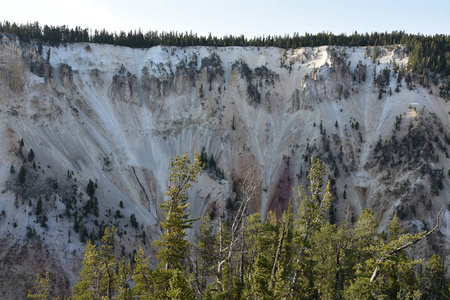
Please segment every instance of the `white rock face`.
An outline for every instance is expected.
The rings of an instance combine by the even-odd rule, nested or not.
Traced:
[[[44,48],[42,58],[33,47],[3,34],[0,41],[0,134],[1,138],[0,201],[0,250],[0,296],[10,299],[23,299],[36,273],[46,270],[58,273],[58,292],[66,294],[77,279],[84,246],[75,232],[73,212],[66,216],[66,199],[74,197],[80,210],[88,199],[85,189],[90,178],[97,183],[96,195],[99,205],[99,218],[89,214],[82,220],[90,235],[100,230],[94,223],[114,224],[122,228],[120,244],[127,256],[142,243],[144,230],[147,250],[158,235],[157,223],[162,217],[157,204],[163,202],[169,158],[186,151],[205,150],[225,173],[225,179],[221,180],[206,171],[191,192],[191,210],[193,218],[203,216],[215,207],[223,207],[228,198],[234,199],[233,181],[239,183],[249,174],[258,190],[251,206],[251,212],[285,209],[293,187],[304,184],[310,155],[321,157],[327,164],[334,187],[335,198],[330,216],[339,222],[349,210],[354,219],[366,208],[374,210],[380,222],[380,231],[387,227],[394,212],[398,213],[407,228],[412,231],[430,229],[436,222],[437,211],[444,205],[441,235],[436,235],[416,249],[416,253],[429,253],[431,243],[445,253],[445,243],[450,237],[448,212],[449,196],[447,132],[450,127],[449,105],[437,96],[438,87],[407,89],[403,80],[397,93],[397,75],[392,71],[394,58],[397,65],[406,65],[408,59],[401,50],[385,48],[375,64],[363,48],[327,47],[293,49],[263,48],[154,47],[146,50],[95,44],[70,44],[56,48]],[[23,163],[28,168],[24,185],[17,184],[18,171]],[[384,68],[390,70],[388,82],[381,86],[376,79]],[[132,228],[128,218],[134,213],[139,224],[139,229]],[[31,148],[35,154],[35,169],[26,159]],[[36,217],[36,207],[40,197],[43,203],[43,213]],[[41,227],[42,214],[48,218],[47,227]],[[40,259],[30,259],[23,253],[33,253]],[[24,142],[21,157],[19,142],[22,138]],[[15,174],[10,173],[10,165],[15,167]],[[193,240],[194,230],[188,235]]]

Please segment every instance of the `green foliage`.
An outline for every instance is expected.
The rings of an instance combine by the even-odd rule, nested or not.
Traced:
[[[130,264],[127,263],[123,257],[118,263],[116,270],[115,279],[115,284],[114,288],[116,292],[116,299],[125,300],[130,300],[134,299],[133,296],[132,290],[129,285],[129,283],[132,278],[133,271]]]
[[[79,238],[80,242],[84,243],[86,242],[89,235],[88,232],[87,228],[81,223],[79,226]],[[80,218],[81,220],[81,217]],[[75,226],[74,227],[75,229]]]
[[[195,300],[195,295],[190,287],[186,277],[182,274],[180,270],[173,270],[172,273],[173,273],[169,281],[169,287],[166,294],[168,299],[175,300]]]
[[[135,258],[134,271],[132,277],[135,283],[132,293],[135,298],[142,299],[195,299],[194,294],[185,275],[179,269],[171,269],[167,270],[158,268],[159,269],[151,269],[149,265],[150,263],[150,258],[145,258],[143,249],[141,248]]]
[[[37,274],[35,283],[32,289],[29,290],[27,295],[27,299],[33,299],[46,300],[51,299],[51,294],[53,290],[51,287],[50,274],[49,272],[46,272],[45,275]]]
[[[361,241],[372,241],[368,244],[360,244],[363,250],[361,258],[357,262],[353,280],[344,292],[345,299],[419,299],[423,293],[423,289],[420,286],[421,278],[418,274],[422,260],[409,259],[403,249],[404,245],[422,238],[425,233],[414,235],[408,234],[404,234],[398,225],[398,220],[395,215],[388,230],[388,238],[383,240],[382,235],[376,235],[377,225],[373,213],[367,211],[358,219],[357,233],[356,237]]]
[[[302,188],[300,186],[297,190],[294,201],[300,202],[297,219],[297,224],[300,231],[307,232],[310,230],[314,230],[319,227],[325,220],[326,213],[328,210],[331,202],[330,183],[329,181],[325,189],[323,185],[323,179],[326,173],[325,164],[318,159],[315,162],[313,156],[311,159],[311,164],[308,173],[308,194],[305,194]]]
[[[186,152],[180,157],[178,155],[170,160],[169,176],[166,194],[169,197],[160,205],[166,218],[161,224],[163,232],[159,240],[154,243],[160,248],[157,253],[157,257],[165,267],[166,271],[171,268],[180,269],[184,266],[183,261],[186,257],[189,246],[189,242],[185,239],[186,229],[191,228],[192,224],[196,219],[189,219],[189,214],[187,210],[189,206],[187,190],[192,187],[192,185],[198,181],[198,176],[202,170],[202,165],[197,150],[194,154],[194,159],[192,163],[188,157]]]
[[[133,212],[130,216],[130,222],[133,228],[138,228],[138,224],[139,225],[136,219],[136,217],[134,213]]]
[[[93,181],[90,178],[89,181],[86,187],[86,192],[89,197],[92,198],[94,197],[96,188]]]
[[[312,252],[310,241],[311,236],[319,232],[326,223],[326,215],[329,209],[331,203],[330,182],[328,182],[326,188],[323,187],[323,178],[325,175],[325,164],[318,159],[315,161],[311,156],[311,164],[308,173],[308,188],[306,194],[301,187],[298,188],[295,195],[294,202],[300,203],[295,224],[295,228],[293,241],[299,249],[295,256],[293,263],[294,272],[292,276],[290,287],[294,294],[299,293],[303,294],[307,297],[315,297],[317,294],[312,284],[314,275],[312,267],[314,263],[311,256]]]
[[[46,228],[47,228],[47,223],[48,219],[46,215],[43,215],[40,221],[40,226]]]
[[[376,61],[377,56],[378,58],[379,48],[376,44],[377,44],[377,40],[375,43],[375,45],[372,55],[372,62],[375,63]]]
[[[200,98],[204,98],[203,84],[202,83],[199,89],[199,92]]]
[[[19,172],[17,178],[17,182],[20,184],[24,184],[26,179],[26,170],[24,166],[22,165],[19,170]]]
[[[196,271],[196,280],[197,284],[200,288],[204,290],[207,286],[208,277],[209,278],[213,277],[215,273],[215,269],[214,267],[218,258],[217,256],[216,237],[213,226],[210,218],[208,213],[203,219],[199,231],[196,235],[195,243],[193,246],[194,253],[197,258]]]
[[[120,210],[116,210],[114,217],[114,218],[118,219],[123,218],[125,217],[121,214]]]
[[[30,227],[31,226],[27,226],[26,229],[27,232],[26,235],[27,238],[34,238],[32,237],[36,236],[36,231],[35,229]]]
[[[273,299],[273,292],[269,288],[269,283],[271,275],[271,263],[267,257],[260,253],[257,256],[254,263],[253,269],[249,276],[249,287],[247,297],[251,299],[251,298],[262,299]]]
[[[339,283],[345,279],[346,271],[349,271],[346,264],[346,260],[344,249],[349,240],[349,236],[344,225],[337,227],[335,224],[323,224],[319,230],[312,235],[310,239],[312,250],[309,257],[312,261],[314,271],[311,278],[315,278],[317,293],[321,299],[339,299],[341,295],[340,294]]]
[[[73,299],[299,299],[449,299],[449,282],[440,258],[434,255],[429,261],[410,259],[405,252],[406,248],[427,236],[430,232],[415,234],[405,233],[400,226],[398,218],[395,214],[386,233],[378,233],[378,224],[374,213],[365,209],[355,223],[350,222],[351,211],[339,225],[330,223],[328,214],[331,202],[330,182],[324,183],[326,169],[324,163],[312,157],[307,177],[308,183],[307,189],[298,188],[287,209],[282,212],[268,212],[263,221],[260,213],[246,215],[245,187],[235,188],[239,198],[230,219],[223,217],[212,220],[206,215],[193,245],[189,244],[185,237],[185,230],[191,227],[193,219],[189,219],[187,190],[196,182],[202,168],[199,156],[196,152],[192,164],[186,154],[171,160],[167,190],[168,199],[161,206],[166,219],[161,224],[164,231],[155,245],[160,247],[156,256],[161,261],[158,267],[152,268],[151,257],[146,257],[141,248],[135,256],[133,265],[128,264],[124,258],[119,261],[114,254],[114,229],[106,228],[100,245],[95,245],[88,241],[79,280],[73,291]],[[34,299],[48,299],[52,284],[47,278],[38,277],[34,290],[30,290],[28,297]],[[86,229],[75,211],[74,217],[82,233]],[[186,260],[190,245],[190,260]],[[295,219],[293,204],[297,205]]]
[[[81,218],[82,217],[78,217],[78,213],[76,210],[73,216],[74,226],[73,228],[76,233],[78,233],[80,228]]]
[[[35,213],[36,215],[40,215],[42,211],[42,203],[43,205],[41,197],[39,197],[36,207]]]
[[[35,155],[33,149],[30,149],[28,156],[28,161],[31,162],[34,160]]]
[[[144,257],[144,251],[141,247],[140,249],[134,258],[135,263],[134,264],[134,272],[132,276],[133,280],[134,280],[135,284],[133,291],[133,295],[141,299],[151,299],[152,294],[153,290],[154,280],[155,276],[154,275],[155,271],[150,268],[149,263],[149,258]]]
[[[200,155],[200,160],[202,164],[203,168],[207,170],[209,175],[217,177],[219,179],[225,179],[223,171],[218,167],[215,159],[213,153],[208,160],[208,155],[206,151],[204,146]]]
[[[98,218],[99,214],[98,201],[97,197],[91,197],[91,198],[87,200],[83,207],[83,215],[86,216],[91,213]],[[120,217],[120,212],[119,210],[119,216],[117,217]]]
[[[118,265],[117,259],[114,255],[114,244],[115,228],[106,227],[101,246],[97,246],[88,241],[82,265],[82,269],[80,275],[80,279],[74,287],[74,295],[73,299],[101,299],[101,297],[106,297],[110,300],[118,285],[118,278],[116,272]]]
[[[441,259],[439,255],[433,255],[424,265],[422,279],[423,299],[450,299],[450,286],[448,280],[446,280],[446,270],[442,264]]]

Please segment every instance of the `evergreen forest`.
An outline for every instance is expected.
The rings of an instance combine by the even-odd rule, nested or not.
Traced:
[[[360,33],[356,31],[350,35],[342,34],[337,35],[330,32],[314,34],[305,33],[303,36],[296,32],[292,35],[271,35],[249,38],[243,35],[218,37],[210,35],[203,36],[190,32],[166,32],[133,30],[116,32],[109,32],[104,29],[100,30],[79,27],[71,28],[67,26],[41,26],[38,22],[23,24],[18,24],[5,21],[0,23],[0,32],[16,35],[24,42],[36,42],[40,50],[42,45],[57,46],[64,45],[68,43],[81,43],[85,42],[123,46],[134,48],[150,48],[156,46],[171,46],[178,47],[199,46],[222,47],[238,46],[243,47],[277,47],[287,49],[306,47],[314,47],[327,45],[332,46],[357,47],[374,47],[375,53],[379,46],[393,46],[403,45],[409,58],[407,69],[412,74],[412,79],[427,87],[432,83],[439,86],[441,98],[450,98],[450,36],[439,34],[432,36],[417,34],[410,34],[403,31],[384,32]]]
[[[406,233],[401,227],[395,214],[387,231],[379,232],[376,218],[373,212],[366,210],[355,220],[349,215],[339,224],[329,223],[329,212],[331,200],[330,182],[325,182],[325,164],[318,159],[311,158],[306,188],[298,187],[290,201],[289,208],[281,213],[269,212],[264,218],[258,213],[248,214],[248,206],[254,194],[255,187],[250,180],[242,182],[237,189],[239,196],[235,203],[217,211],[215,216],[208,214],[201,220],[190,218],[188,192],[206,167],[197,151],[192,160],[185,154],[171,159],[165,201],[160,205],[165,219],[159,224],[160,234],[153,244],[154,253],[145,254],[141,247],[131,260],[120,256],[115,246],[119,237],[115,235],[115,227],[107,227],[100,242],[87,242],[79,280],[74,287],[71,299],[449,299],[450,295],[448,278],[440,257],[436,255],[426,259],[410,257],[407,252],[436,230],[439,225],[439,214],[433,229],[415,234]],[[28,299],[57,299],[52,296],[52,274],[37,274],[35,285],[28,293]],[[190,243],[186,237],[194,222],[202,222],[194,242]]]

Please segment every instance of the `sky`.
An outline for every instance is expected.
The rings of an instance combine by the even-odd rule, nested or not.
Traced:
[[[302,35],[306,32],[310,33],[327,32],[352,34],[355,30],[359,33],[381,32],[399,30],[415,34],[419,33],[427,35],[440,34],[450,35],[450,19],[447,14],[450,10],[450,0],[363,0],[359,1],[349,0],[330,0],[326,1],[314,0],[280,0],[276,1],[264,0],[167,0],[163,1],[149,0],[79,0],[75,1],[55,0],[0,0],[0,21],[7,21],[19,23],[31,23],[37,21],[42,25],[67,25],[72,28],[76,26],[93,29],[105,29],[111,32],[125,31],[141,29],[144,33],[150,30],[188,32],[221,37],[225,35],[244,35],[249,38],[256,36],[292,34],[296,31]]]

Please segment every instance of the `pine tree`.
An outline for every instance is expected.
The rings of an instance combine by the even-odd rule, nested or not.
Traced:
[[[24,166],[22,165],[19,170],[19,171],[18,175],[17,180],[19,184],[23,184],[25,183],[26,175],[26,170]]]
[[[253,298],[260,299],[273,299],[273,292],[269,288],[269,284],[271,273],[271,264],[266,256],[260,253],[255,260],[254,267],[249,277],[249,290],[246,296],[251,299]]]
[[[169,198],[160,205],[166,218],[161,224],[163,232],[160,238],[154,244],[160,248],[157,253],[157,257],[166,270],[173,268],[178,269],[183,269],[183,261],[186,257],[189,246],[189,242],[185,239],[186,233],[186,229],[191,228],[192,224],[196,219],[189,219],[189,214],[187,210],[189,206],[187,190],[192,187],[193,183],[197,182],[197,178],[202,170],[202,164],[197,151],[194,152],[194,160],[191,164],[186,152],[180,158],[178,155],[170,160],[169,177],[166,194]]]
[[[277,247],[272,264],[271,279],[269,283],[269,286],[273,291],[274,296],[280,299],[287,298],[289,289],[289,278],[293,273],[292,262],[296,248],[293,242],[293,226],[294,222],[292,200],[290,202],[287,210],[283,212],[282,216],[279,221],[279,225]]]
[[[347,273],[352,271],[354,266],[352,264],[348,265],[346,253],[349,242],[350,236],[347,226],[347,222],[345,219],[340,226],[328,223],[323,225],[320,230],[313,233],[311,237],[311,258],[313,262],[314,285],[320,299],[342,299],[341,291],[343,288]]]
[[[357,268],[350,285],[344,290],[344,299],[421,299],[424,291],[420,283],[422,281],[418,275],[419,267],[423,260],[409,259],[405,253],[405,249],[432,233],[437,227],[439,223],[430,231],[426,231],[418,234],[404,234],[398,225],[398,218],[394,217],[389,227],[387,239],[382,237],[386,234],[376,234],[377,225],[373,213],[365,210],[359,219],[354,231],[355,237],[355,245],[354,252],[350,253],[357,261]]]
[[[215,235],[209,214],[205,214],[207,215],[203,218],[202,224],[196,236],[195,244],[193,245],[194,249],[195,260],[193,266],[193,272],[194,280],[197,290],[203,291],[206,289],[207,285],[208,278],[212,278],[215,273],[215,269],[214,267],[217,260],[218,260],[217,255],[216,235]]]
[[[98,247],[88,240],[85,253],[82,264],[82,268],[79,280],[74,287],[74,299],[104,299],[112,299],[117,283],[116,269],[118,264],[117,259],[114,255],[114,243],[115,227],[111,228],[107,227],[101,242],[103,243]]]
[[[423,289],[422,287],[424,293],[423,296],[424,299],[450,299],[450,292],[448,279],[446,275],[446,270],[442,264],[440,256],[435,254],[424,265],[423,275],[421,274]]]
[[[133,228],[138,228],[138,224],[139,225],[136,219],[136,217],[134,213],[133,212],[130,216],[130,222]]]
[[[202,147],[202,151],[200,156],[200,160],[202,163],[204,168],[206,168],[208,161],[207,154],[205,150],[205,147]]]
[[[34,160],[35,155],[33,149],[30,149],[30,151],[28,155],[28,161],[31,162]]]
[[[98,269],[98,253],[95,245],[92,244],[90,240],[87,243],[85,252],[82,264],[82,269],[80,274],[80,278],[74,287],[73,291],[74,299],[99,299],[102,295],[100,287],[100,277],[101,275]]]
[[[27,299],[33,299],[46,300],[51,299],[51,292],[53,291],[51,287],[50,273],[46,272],[44,276],[40,274],[37,274],[35,283],[32,289],[29,290],[27,295]]]
[[[212,153],[208,162],[208,168],[212,170],[215,170],[216,168],[216,162]]]
[[[167,298],[173,300],[194,300],[196,299],[195,295],[191,289],[187,280],[180,270],[171,270],[172,274],[173,273],[169,281],[169,287],[166,294]]]
[[[199,93],[201,99],[202,98],[204,97],[203,85],[202,83],[199,89]]]
[[[114,287],[114,288],[117,292],[115,299],[120,300],[132,300],[133,296],[132,291],[129,286],[128,283],[131,279],[132,273],[131,266],[126,262],[124,256],[118,264],[117,268],[116,283]]]
[[[134,271],[132,276],[135,283],[133,290],[133,296],[139,299],[151,299],[154,286],[154,271],[150,268],[149,263],[149,258],[144,256],[144,251],[141,247],[138,252],[134,258],[135,263],[134,264]]]
[[[299,187],[294,199],[296,202],[300,201],[294,232],[294,241],[297,245],[299,250],[293,263],[295,270],[292,277],[290,286],[291,296],[296,295],[303,294],[305,298],[312,298],[317,297],[314,287],[313,276],[313,262],[311,259],[311,250],[310,239],[311,235],[318,231],[327,223],[325,218],[330,206],[331,202],[330,182],[327,183],[326,188],[323,187],[323,179],[325,175],[325,164],[318,159],[314,162],[314,157],[311,157],[311,164],[308,173],[308,189],[309,195],[304,195],[303,190]]]
[[[90,178],[88,184],[86,188],[86,192],[90,198],[93,198],[94,197],[96,188],[93,181]]]
[[[141,248],[134,258],[134,271],[132,277],[135,283],[132,292],[134,299],[168,299],[168,292],[170,289],[170,281],[178,270],[176,269],[172,269],[166,270],[162,268],[150,269],[150,257],[145,257],[143,249]]]
[[[36,207],[35,213],[36,215],[40,215],[42,211],[42,205],[43,205],[41,197],[39,197]]]

